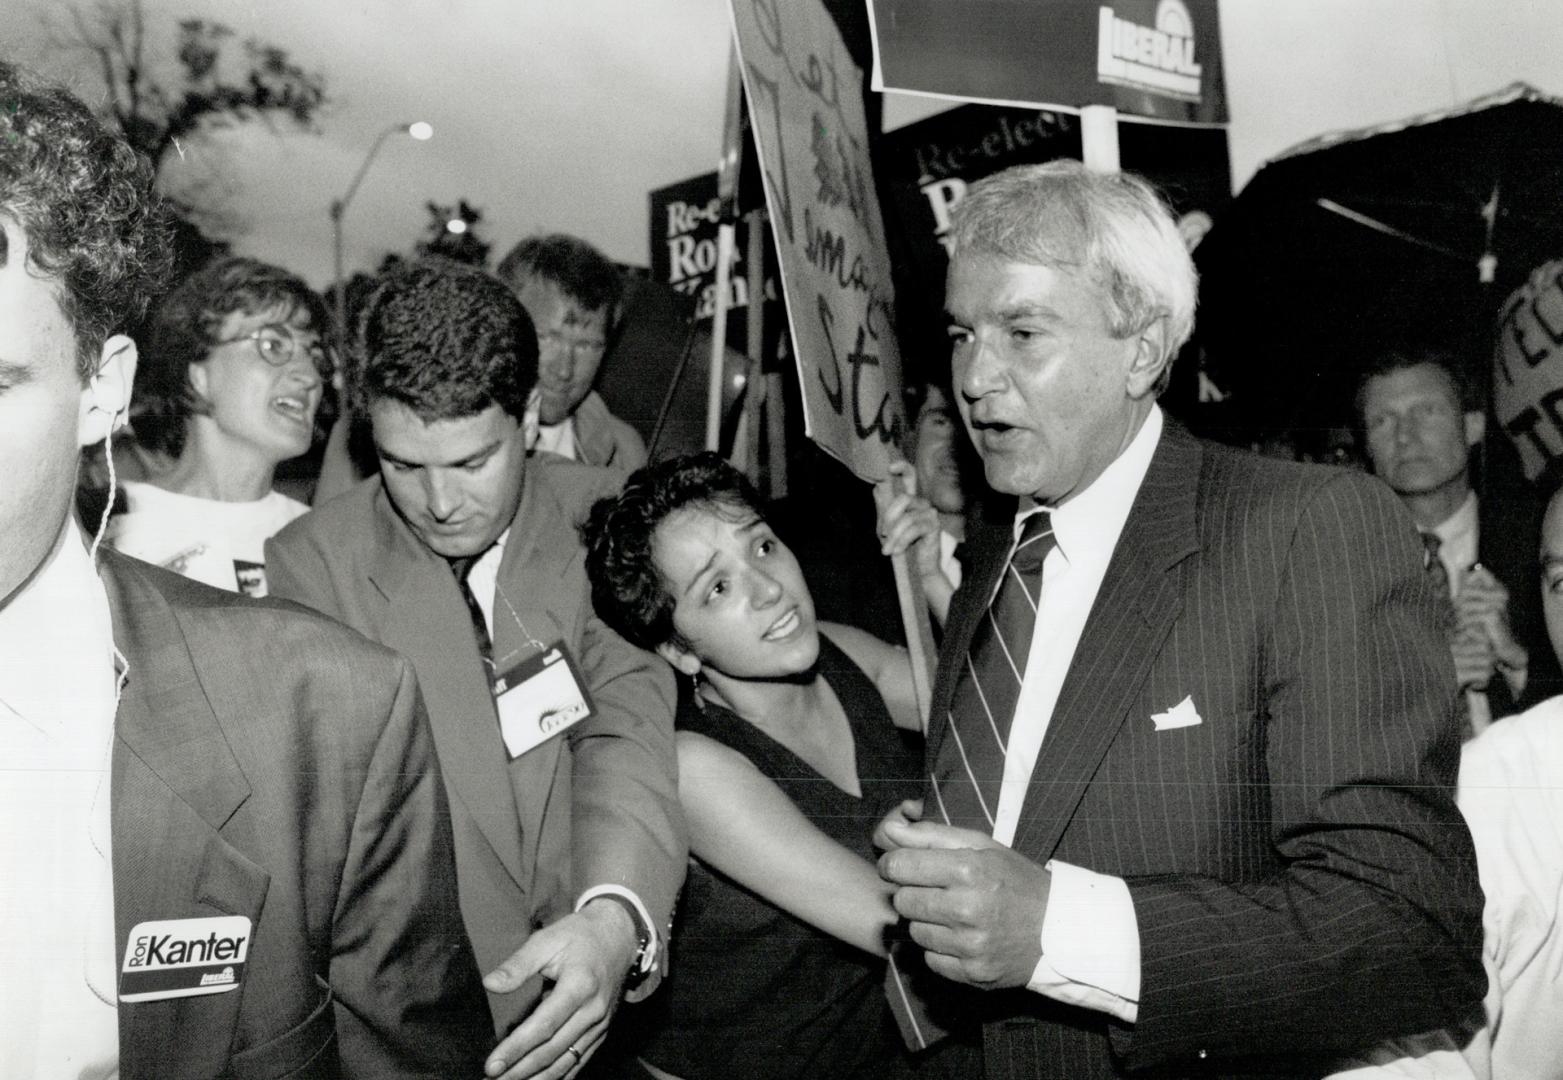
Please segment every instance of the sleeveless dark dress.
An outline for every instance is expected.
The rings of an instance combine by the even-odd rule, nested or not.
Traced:
[[[685,1080],[908,1077],[904,1048],[883,994],[884,961],[839,942],[693,858],[674,928],[669,977],[644,1006],[651,1031],[641,1053],[646,1061]],[[843,705],[854,739],[862,799],[842,791],[785,747],[720,706],[683,704],[677,727],[705,735],[741,753],[777,785],[822,832],[868,861],[877,858],[870,839],[875,825],[892,806],[921,792],[922,751],[893,725],[879,693],[862,670],[821,633],[818,669]]]

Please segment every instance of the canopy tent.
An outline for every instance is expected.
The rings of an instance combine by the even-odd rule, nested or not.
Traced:
[[[1244,442],[1275,431],[1309,432],[1349,425],[1353,382],[1364,361],[1384,345],[1419,341],[1448,342],[1484,385],[1498,306],[1536,265],[1563,254],[1563,101],[1520,83],[1457,107],[1373,127],[1325,135],[1300,144],[1268,162],[1220,216],[1195,253],[1202,274],[1198,339],[1201,369],[1227,400],[1200,413],[1211,433]]]

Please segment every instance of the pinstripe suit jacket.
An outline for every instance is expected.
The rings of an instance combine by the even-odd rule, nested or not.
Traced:
[[[1137,1022],[1132,1026],[1022,990],[975,995],[968,1005],[981,1017],[987,1077],[1112,1077],[1143,1069],[1162,1075],[1323,1073],[1327,1056],[1397,1033],[1427,1030],[1461,1019],[1482,999],[1481,902],[1471,841],[1450,797],[1458,759],[1451,663],[1411,522],[1388,488],[1362,474],[1279,462],[1202,443],[1169,422],[1118,542],[1049,723],[1015,838],[1015,849],[1037,862],[1057,858],[1128,881],[1141,938],[1142,982]],[[1006,558],[1008,523],[979,533],[973,569],[953,605],[935,691],[929,760],[938,752],[960,660]],[[1151,717],[1190,696],[1203,723],[1156,732]]]

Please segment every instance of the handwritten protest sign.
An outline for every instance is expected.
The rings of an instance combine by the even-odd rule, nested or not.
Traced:
[[[871,174],[859,68],[852,61],[831,18],[818,0],[731,0],[731,10],[753,130],[758,147],[799,372],[807,435],[867,481],[883,479],[902,435],[901,364],[894,333],[894,299],[882,220]]]
[[[1563,260],[1555,260],[1538,267],[1504,304],[1499,320],[1494,361],[1494,407],[1499,421],[1519,452],[1528,479],[1536,480],[1550,460],[1563,456]]]

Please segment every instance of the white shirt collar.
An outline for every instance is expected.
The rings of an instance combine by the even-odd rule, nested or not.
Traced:
[[[486,570],[491,565],[497,572],[497,566],[502,559],[510,528],[508,526],[496,539],[493,543],[479,558],[473,569],[481,566]]]
[[[536,449],[545,450],[573,460],[578,460],[576,435],[573,413],[559,423],[552,425],[539,424]]]
[[[116,663],[107,593],[87,552],[85,542],[74,520],[68,520],[62,538],[40,572],[0,610],[0,702],[0,719],[15,735],[32,728],[40,737],[66,745],[83,739],[96,748],[107,735],[98,722],[105,718],[112,727]],[[95,718],[85,731],[83,717]]]
[[[1473,489],[1456,510],[1447,518],[1431,530],[1445,544],[1459,545],[1463,542],[1468,542],[1474,550],[1478,528],[1478,502],[1476,494]]]
[[[1059,550],[1065,560],[1073,564],[1083,559],[1096,559],[1105,565],[1115,547],[1164,429],[1163,412],[1155,403],[1128,445],[1087,488],[1050,512]],[[1039,505],[1032,500],[1024,498],[1017,514],[1017,537],[1020,519]]]
[[[476,599],[482,612],[491,638],[494,636],[495,622],[494,606],[499,572],[509,531],[508,526],[494,542],[477,560],[471,567],[467,577],[467,585]]]

